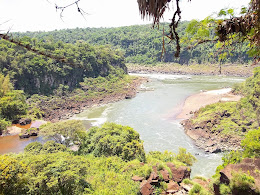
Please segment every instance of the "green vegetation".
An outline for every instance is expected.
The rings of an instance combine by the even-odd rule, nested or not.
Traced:
[[[221,102],[206,106],[206,107],[199,110],[195,117],[192,121],[195,126],[203,126],[210,130],[213,133],[218,132],[223,136],[227,134],[232,135],[237,135],[243,138],[247,132],[251,130],[258,129],[259,126],[260,116],[259,89],[260,89],[260,68],[255,68],[253,76],[249,78],[243,83],[234,87],[234,93],[240,94],[244,96],[239,102],[227,102],[225,103]]]
[[[244,150],[243,155],[244,157],[259,158],[260,156],[260,128],[258,129],[252,130],[247,133],[244,140],[242,140],[241,145],[242,146]]]
[[[158,28],[152,29],[151,25],[140,25],[112,28],[89,28],[81,29],[81,28],[61,30],[48,32],[37,32],[15,33],[14,35],[18,37],[28,36],[32,38],[36,38],[40,40],[44,40],[49,39],[55,42],[62,41],[66,43],[75,43],[79,40],[95,45],[111,45],[112,47],[121,51],[125,54],[126,61],[127,63],[148,64],[156,64],[162,62],[172,62],[182,64],[190,64],[194,63],[205,64],[209,63],[214,64],[219,63],[220,59],[218,55],[220,51],[228,53],[225,58],[221,59],[223,63],[249,63],[252,59],[248,57],[247,52],[249,48],[246,43],[232,45],[227,48],[220,48],[220,46],[214,42],[210,42],[194,46],[190,50],[191,44],[187,40],[195,39],[197,35],[191,33],[186,39],[184,38],[181,43],[181,49],[180,58],[174,58],[176,47],[174,40],[168,45],[168,38],[165,37],[165,51],[162,56],[163,40],[163,29],[168,29],[168,24],[164,23]],[[177,30],[181,38],[190,31],[190,24],[187,20],[183,22],[181,22]],[[210,35],[214,38],[214,31],[211,29]],[[193,25],[192,29],[195,29],[195,25]],[[202,36],[200,32],[199,36]]]
[[[53,90],[57,89],[60,85],[60,84],[69,86],[70,90],[74,89],[79,86],[79,82],[82,82],[84,77],[92,77],[105,76],[109,75],[110,71],[113,67],[121,68],[126,71],[123,54],[121,51],[112,48],[108,46],[91,46],[87,43],[78,41],[77,43],[71,44],[60,41],[54,42],[49,39],[42,40],[32,39],[28,37],[23,37],[20,42],[26,45],[30,45],[35,49],[46,55],[50,53],[55,56],[51,58],[44,55],[39,55],[20,47],[17,45],[4,40],[0,40],[0,71],[5,75],[9,74],[12,81],[13,79],[15,89],[23,89],[28,94],[41,94],[48,95],[53,94]]]
[[[145,154],[144,150],[143,145],[139,137],[139,134],[130,127],[126,126],[118,125],[114,123],[105,123],[101,128],[95,127],[89,129],[84,140],[84,144],[82,144],[79,150],[79,154],[84,154],[93,153],[93,155],[97,157],[100,156],[119,156],[124,160],[129,161],[134,159],[138,159],[144,162],[145,160]]]
[[[12,120],[16,119],[27,114],[27,105],[25,99],[25,97],[23,91],[19,90],[14,90],[13,87],[12,83],[10,81],[9,75],[4,76],[0,72],[0,135],[6,128],[6,127],[10,125]]]
[[[76,144],[80,144],[82,140],[82,135],[83,137],[85,132],[85,128],[83,125],[82,121],[76,120],[69,120],[65,121],[61,121],[56,123],[49,123],[45,125],[40,128],[40,134],[48,138],[53,138],[56,142],[64,144],[67,146],[68,146],[72,143]]]
[[[58,116],[56,110],[64,110],[61,114],[65,115],[69,111],[74,108],[80,108],[86,105],[90,106],[94,103],[96,104],[100,102],[100,101],[105,102],[113,101],[124,98],[127,94],[131,93],[138,78],[136,77],[125,74],[121,69],[116,69],[112,67],[111,72],[108,76],[102,77],[100,76],[96,78],[84,78],[84,81],[79,83],[79,87],[73,90],[72,91],[68,90],[68,86],[60,85],[58,89],[54,90],[54,95],[47,96],[35,94],[30,97],[27,101],[29,105],[29,110],[28,114],[33,118],[39,118],[43,117],[48,120],[56,119],[63,116]]]
[[[240,172],[236,173],[233,173],[230,185],[231,190],[234,191],[235,191],[235,190],[239,192],[243,191],[247,192],[245,191],[250,191],[254,185],[255,182],[253,177],[247,174]]]
[[[0,155],[0,193],[3,194],[134,194],[139,193],[139,182],[134,182],[131,178],[135,175],[148,179],[152,171],[152,166],[157,166],[158,170],[164,168],[168,168],[165,162],[173,162],[177,167],[186,165],[177,160],[176,156],[182,156],[183,152],[177,155],[167,152],[163,153],[159,152],[155,152],[145,155],[142,144],[138,133],[128,126],[123,126],[112,123],[106,123],[100,128],[95,127],[86,132],[82,132],[84,141],[80,146],[79,152],[72,152],[64,145],[53,141],[49,141],[44,144],[34,142],[26,146],[24,153],[16,154]],[[166,186],[162,184],[158,188],[159,192]],[[69,126],[69,122],[61,124],[63,126]],[[70,122],[75,124],[75,121]],[[141,160],[146,162],[141,163]]]

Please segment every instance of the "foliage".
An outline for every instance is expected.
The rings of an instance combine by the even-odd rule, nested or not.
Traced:
[[[0,132],[1,132],[7,128],[7,127],[11,125],[11,122],[7,121],[4,119],[0,119]]]
[[[205,34],[213,35],[214,33],[207,23],[212,19],[209,18],[204,20],[202,27],[191,26],[199,33],[192,33],[185,39],[181,40],[181,48],[182,48],[179,59],[174,57],[175,49],[176,45],[173,41],[169,44],[164,43],[165,51],[162,59],[163,37],[163,30],[168,28],[169,24],[165,23],[162,23],[159,28],[152,29],[150,25],[140,25],[112,28],[86,28],[84,29],[80,28],[46,32],[37,32],[15,33],[14,35],[20,37],[27,36],[41,40],[42,39],[46,40],[51,37],[53,38],[54,42],[58,42],[62,41],[68,43],[75,43],[79,40],[83,40],[90,44],[97,45],[111,45],[114,50],[122,51],[124,53],[127,63],[148,64],[156,64],[162,62],[172,62],[182,64],[190,64],[194,63],[205,64],[211,63],[212,64],[218,63],[219,59],[218,56],[219,48],[212,42],[197,45],[189,50],[191,45],[191,41],[200,36],[205,38]],[[249,48],[246,43],[242,44],[237,44],[225,49],[224,52],[232,51],[233,54],[222,60],[223,63],[247,63],[251,61],[247,54]],[[186,30],[189,22],[180,22],[177,31],[181,38],[186,34]],[[164,41],[168,43],[168,40]]]
[[[241,151],[233,151],[232,149],[232,151],[224,153],[223,157],[222,158],[222,163],[223,161],[222,165],[219,165],[216,170],[216,174],[217,173],[229,164],[234,164],[239,163],[242,159],[243,152]]]
[[[29,144],[24,148],[24,152],[29,153],[35,154],[39,154],[41,151],[43,147],[41,143],[39,142],[33,142]]]
[[[4,194],[137,194],[140,186],[131,179],[133,173],[137,172],[133,170],[126,170],[126,167],[131,166],[118,157],[112,157],[104,158],[102,157],[96,158],[91,155],[87,156],[77,156],[64,152],[59,152],[57,153],[46,153],[36,154],[28,153],[9,156],[5,155],[0,157],[0,161],[1,179],[0,192]],[[137,169],[143,169],[139,162],[128,162],[131,163],[139,164]]]
[[[176,157],[176,159],[180,161],[181,162],[185,163],[186,165],[191,166],[196,160],[196,159],[191,153],[187,152],[185,148],[179,148],[179,152]]]
[[[243,147],[244,151],[243,155],[244,157],[255,158],[259,158],[260,156],[260,128],[258,129],[252,130],[247,133],[244,140],[242,140],[241,145]]]
[[[159,151],[150,151],[149,154],[150,157],[160,160],[164,162],[170,162],[174,160],[176,155],[173,153],[166,150],[166,151],[163,152],[163,153]]]
[[[143,145],[139,137],[139,134],[130,127],[126,126],[119,125],[114,123],[104,123],[101,128],[95,127],[89,129],[84,140],[84,144],[81,145],[79,151],[80,154],[87,154],[92,153],[96,156],[118,156],[127,161],[129,161],[137,158],[142,161],[145,161],[145,154],[144,150]]]
[[[46,143],[42,144],[38,142],[33,142],[29,144],[24,148],[24,152],[26,153],[35,154],[40,154],[40,153],[44,154],[49,153],[64,152],[68,151],[68,150],[65,145],[60,144],[55,142],[56,141],[47,141]]]
[[[59,143],[64,144],[67,146],[68,146],[72,143],[76,144],[80,144],[82,141],[82,139],[85,135],[85,128],[82,122],[83,121],[75,120],[69,120],[65,121],[61,121],[56,123],[49,123],[45,125],[40,128],[40,134],[46,137],[55,139],[55,141]]]
[[[224,184],[220,184],[219,191],[220,189],[220,194],[223,195],[227,195],[231,194],[231,190],[229,186]]]
[[[208,195],[209,193],[199,184],[195,183],[192,188],[189,192],[189,195],[198,195],[196,194],[204,195]]]
[[[23,37],[21,41],[44,53],[51,53],[57,57],[57,59],[61,58],[63,61],[36,54],[23,48],[18,47],[16,44],[8,42],[4,40],[0,40],[0,72],[2,72],[6,75],[10,75],[11,80],[14,81],[14,87],[17,89],[23,89],[26,93],[31,95],[35,93],[49,95],[56,89],[56,93],[58,93],[62,90],[66,90],[66,85],[71,90],[77,87],[79,82],[83,81],[83,77],[88,77],[107,76],[113,66],[121,68],[126,72],[123,55],[119,50],[114,50],[108,46],[92,46],[85,42],[80,41],[73,44],[65,43],[61,41],[54,42],[50,39],[40,40]]]
[[[11,81],[10,83],[10,79],[9,75],[7,75],[5,76],[0,73],[0,98],[1,98],[7,94],[9,92],[13,90],[13,87]]]
[[[1,98],[0,105],[0,109],[2,117],[7,119],[8,120],[13,120],[18,118],[19,116],[26,115],[27,111],[27,106],[23,92],[18,90],[14,90],[14,91],[8,93],[4,96]]]
[[[16,119],[22,116],[22,115],[26,115],[27,111],[27,105],[25,99],[25,97],[23,91],[17,90],[13,90],[13,86],[11,82],[10,81],[9,75],[4,76],[4,75],[0,73],[0,131],[5,129],[10,123],[9,121]]]
[[[88,168],[88,161],[81,157],[75,156],[70,155],[66,153],[56,153],[54,154],[30,155],[25,156],[21,160],[28,168],[28,172],[25,174],[28,178],[27,182],[25,185],[28,190],[27,192],[31,194],[80,194],[85,193],[91,191],[89,183],[86,180],[86,176]]]
[[[231,190],[233,191],[237,190],[241,192],[240,190],[246,191],[250,191],[254,185],[255,181],[253,177],[244,173],[240,172],[237,172],[232,174],[232,178],[230,184]]]

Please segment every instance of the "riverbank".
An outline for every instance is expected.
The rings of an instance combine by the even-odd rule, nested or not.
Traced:
[[[86,96],[84,93],[80,94],[77,93],[66,96],[58,97],[51,97],[49,98],[45,96],[41,98],[40,96],[36,101],[38,102],[34,106],[40,109],[43,114],[42,115],[43,120],[52,122],[56,122],[60,120],[65,120],[71,118],[74,114],[78,114],[85,110],[89,108],[119,101],[125,99],[129,99],[134,97],[138,91],[139,86],[144,82],[148,82],[148,78],[138,77],[132,77],[132,79],[119,90],[111,89],[99,88],[96,84],[94,91],[87,89],[83,89],[87,92]],[[29,100],[28,103],[35,102],[35,100]],[[85,86],[88,87],[90,86]],[[96,93],[98,94],[93,94]]]
[[[231,88],[224,88],[224,89],[208,91],[197,94],[191,96],[186,99],[183,107],[181,112],[177,116],[178,119],[185,119],[181,123],[184,127],[186,134],[193,139],[198,147],[203,149],[207,152],[215,153],[223,151],[237,150],[241,148],[240,145],[241,137],[236,135],[231,135],[221,136],[219,132],[215,132],[207,129],[208,122],[212,124],[212,125],[217,124],[220,119],[216,118],[212,118],[210,121],[206,121],[199,125],[194,125],[192,121],[194,119],[197,117],[198,111],[201,108],[214,103],[221,102],[236,102],[240,100],[241,96],[232,94]],[[224,114],[221,118],[222,117],[226,117]]]
[[[256,66],[246,65],[240,65],[226,64],[221,65],[221,73],[219,65],[203,65],[199,64],[193,65],[183,65],[171,63],[167,63],[169,64],[159,64],[154,66],[148,65],[127,64],[128,72],[131,73],[159,73],[168,74],[189,75],[221,75],[230,76],[247,77],[252,76],[253,72],[253,68]]]
[[[214,90],[203,92],[189,96],[185,101],[181,111],[177,116],[176,118],[179,119],[188,119],[192,117],[194,113],[202,107],[204,107],[207,105],[219,102],[235,101],[239,101],[241,97],[240,95],[235,95],[231,93],[232,89],[230,88],[223,88],[225,89]]]

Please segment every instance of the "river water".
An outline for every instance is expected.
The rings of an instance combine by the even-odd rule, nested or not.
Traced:
[[[192,176],[197,175],[208,177],[214,174],[216,168],[221,162],[222,154],[208,154],[196,147],[193,142],[184,132],[183,128],[180,124],[180,121],[175,118],[180,111],[183,103],[187,97],[193,94],[198,93],[203,90],[209,90],[218,89],[226,87],[232,87],[234,83],[242,82],[245,78],[214,76],[194,76],[174,75],[152,74],[144,74],[143,76],[150,78],[150,82],[146,83],[142,86],[145,91],[140,91],[135,98],[129,99],[95,108],[89,109],[70,118],[75,119],[83,120],[86,126],[98,126],[106,122],[113,122],[132,127],[139,132],[141,138],[144,142],[144,147],[147,152],[157,150],[162,152],[166,150],[177,153],[179,147],[185,148],[197,158],[197,162],[192,167]],[[34,138],[26,140],[19,140],[18,136],[7,136],[5,137],[0,137],[0,154],[11,152],[21,152],[26,145],[33,141],[42,141],[42,138]]]
[[[163,151],[168,150],[177,153],[179,147],[185,148],[197,158],[197,162],[192,166],[192,176],[197,175],[208,177],[214,174],[216,167],[221,164],[221,160],[222,154],[208,154],[195,146],[193,141],[184,133],[184,129],[180,124],[180,120],[175,119],[176,115],[180,112],[182,105],[187,97],[193,94],[198,93],[203,90],[209,90],[218,89],[226,87],[232,87],[234,83],[242,82],[245,78],[214,76],[190,76],[174,75],[152,74],[140,75],[149,77],[151,81],[142,86],[148,90],[139,92],[136,97],[132,99],[128,99],[118,102],[110,104],[97,108],[92,108],[74,116],[73,119],[84,120],[85,124],[100,125],[105,122],[113,122],[132,127],[139,132],[141,138],[144,142],[144,147],[146,151]]]

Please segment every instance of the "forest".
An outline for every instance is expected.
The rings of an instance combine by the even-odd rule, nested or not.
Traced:
[[[163,52],[163,35],[164,29],[168,29],[169,24],[163,23],[158,27],[152,28],[152,25],[138,25],[113,28],[91,28],[79,29],[81,28],[59,30],[47,32],[37,32],[15,33],[14,36],[20,37],[27,36],[32,38],[36,38],[40,40],[62,41],[66,43],[75,43],[80,40],[93,45],[109,45],[115,49],[120,50],[124,55],[127,63],[148,64],[152,64],[172,62],[176,63],[189,65],[190,64],[208,64],[229,63],[236,63],[240,64],[249,63],[253,60],[248,54],[249,47],[247,42],[234,44],[230,46],[223,48],[216,42],[211,42],[202,44],[192,47],[184,38],[181,44],[182,49],[179,58],[174,57],[176,43],[165,37],[165,52]],[[189,21],[182,21],[178,28],[178,32],[181,37],[185,37],[184,36],[192,23]],[[222,60],[219,56],[224,53],[228,56]],[[214,36],[213,28],[210,33],[212,39]],[[187,38],[190,39],[195,38],[195,34]]]

